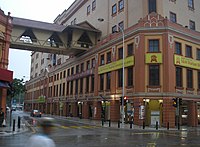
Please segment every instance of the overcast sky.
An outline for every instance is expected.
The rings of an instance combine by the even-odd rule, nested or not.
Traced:
[[[0,7],[4,12],[7,16],[8,12],[11,12],[11,16],[29,19],[47,22],[53,23],[54,19],[72,4],[75,0],[0,0]],[[30,67],[31,57],[30,59],[31,52],[28,51],[16,50],[11,49],[9,53],[9,70],[15,71],[14,72],[14,78],[18,78],[20,79],[24,77],[25,76],[24,80],[28,80],[30,76]]]

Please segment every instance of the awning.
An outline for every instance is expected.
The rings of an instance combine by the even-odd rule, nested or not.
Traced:
[[[0,88],[10,88],[9,83],[4,81],[0,81]]]

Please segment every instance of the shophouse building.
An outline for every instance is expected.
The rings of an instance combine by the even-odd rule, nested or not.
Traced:
[[[200,23],[199,15],[200,11],[200,1],[196,0],[109,0],[76,0],[72,5],[55,19],[54,23],[61,25],[67,26],[68,42],[69,47],[74,44],[78,44],[72,49],[81,48],[88,48],[82,52],[71,54],[67,56],[52,54],[39,53],[35,52],[32,54],[31,77],[30,81],[26,83],[27,91],[25,105],[26,110],[37,108],[49,114],[87,118],[96,119],[104,119],[113,121],[117,121],[121,119],[121,110],[125,110],[125,122],[132,121],[137,125],[141,125],[144,123],[149,126],[157,124],[166,127],[168,126],[173,127],[178,124],[192,126],[197,126],[200,119],[200,97],[199,93],[200,85]],[[120,103],[120,97],[123,97],[123,91],[126,98],[123,109]],[[96,32],[95,35],[90,32]]]
[[[8,61],[9,55],[9,51],[10,39],[12,27],[12,19],[9,12],[8,15],[5,15],[4,13],[5,12],[0,9],[0,107],[3,108],[4,113],[6,110],[6,106],[7,90],[9,87],[9,83],[12,82],[13,78],[13,72],[9,70],[8,71],[8,67],[9,59]]]

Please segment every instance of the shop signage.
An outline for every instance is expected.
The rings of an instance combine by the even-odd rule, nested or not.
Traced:
[[[141,105],[139,109],[139,119],[144,119],[145,115],[145,106],[143,105]]]
[[[67,77],[66,80],[66,81],[70,81],[81,78],[94,74],[94,68],[90,69],[89,69],[81,73],[75,74]]]
[[[40,103],[44,103],[45,101],[45,96],[39,96],[38,99],[39,104]]]
[[[149,63],[153,64],[156,63],[154,64],[162,63],[162,53],[147,53],[145,56],[145,63]]]
[[[200,61],[185,57],[177,55],[174,55],[174,64],[177,65],[191,68],[196,69],[198,69],[199,71],[200,67]]]
[[[119,69],[123,67],[123,59],[117,61],[104,65],[99,67],[98,70],[98,74],[100,74],[112,71]],[[131,56],[124,59],[124,67],[126,67],[134,65],[134,56]]]

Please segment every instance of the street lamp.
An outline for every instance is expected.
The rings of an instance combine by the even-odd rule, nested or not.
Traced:
[[[122,103],[122,115],[121,113],[122,117],[121,115],[122,121],[122,128],[124,128],[124,98],[125,84],[125,71],[124,62],[125,54],[124,37],[125,37],[123,28],[118,24],[118,25],[117,25],[121,32],[122,32],[122,36],[123,48],[123,55],[122,68],[123,72],[122,83],[122,100],[123,98]],[[101,22],[106,21],[102,18],[98,18],[98,21]],[[111,24],[113,24],[111,22],[107,21],[105,22],[107,22]]]

